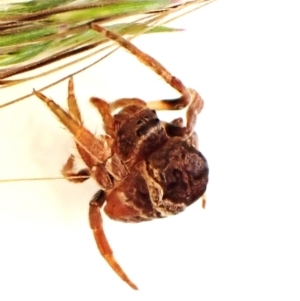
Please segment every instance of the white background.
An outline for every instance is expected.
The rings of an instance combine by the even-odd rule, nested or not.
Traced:
[[[210,166],[210,180],[207,193],[208,203],[204,211],[198,201],[180,215],[166,219],[138,224],[124,224],[105,219],[105,229],[118,260],[130,277],[139,287],[139,292],[134,291],[121,281],[99,255],[89,228],[87,216],[89,201],[98,188],[92,181],[77,185],[65,181],[19,182],[0,184],[0,300],[253,300],[300,300],[300,287],[299,154],[300,150],[299,133],[300,124],[299,111],[300,90],[299,81],[299,37],[300,19],[296,1],[248,1],[220,0],[176,22],[174,26],[187,29],[183,32],[142,36],[134,43],[159,60],[187,85],[198,90],[205,101],[205,107],[199,118],[197,125],[201,150],[207,158]],[[0,110],[1,130],[0,178],[56,176],[73,148],[72,138],[40,101],[34,98]],[[76,93],[81,102],[84,119],[92,131],[100,131],[102,123],[92,123],[92,116],[97,116],[94,109],[88,105],[88,97],[95,95],[110,101],[120,97],[139,97],[148,100],[177,95],[163,81],[125,52],[120,51],[85,73],[75,77]],[[45,93],[65,106],[67,86],[66,82]],[[175,112],[162,117],[171,119],[182,114]],[[1,101],[10,96],[0,91]]]

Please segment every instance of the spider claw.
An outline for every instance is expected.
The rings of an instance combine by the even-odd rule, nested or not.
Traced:
[[[129,278],[122,269],[121,267],[116,261],[113,255],[111,254],[104,256],[105,259],[110,266],[118,275],[118,276],[132,288],[136,290],[138,290],[138,288]]]

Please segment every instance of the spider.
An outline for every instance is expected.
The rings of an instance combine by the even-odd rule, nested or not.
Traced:
[[[124,222],[141,222],[177,214],[202,197],[202,207],[206,206],[204,195],[208,181],[208,168],[207,161],[197,148],[197,136],[193,129],[195,125],[197,116],[203,108],[203,100],[195,90],[185,87],[180,80],[173,76],[156,60],[140,50],[124,38],[98,25],[92,24],[92,28],[110,39],[115,41],[134,55],[143,63],[151,68],[176,90],[181,93],[181,97],[174,99],[146,102],[137,98],[123,98],[110,103],[96,97],[92,97],[91,101],[101,115],[104,125],[105,135],[95,136],[84,127],[74,91],[73,79],[71,77],[68,84],[68,113],[53,101],[38,91],[34,90],[34,94],[49,106],[51,110],[65,127],[73,134],[77,149],[87,168],[76,172],[74,168],[74,155],[70,156],[62,169],[62,173],[66,179],[75,182],[83,182],[89,177],[93,177],[101,188],[93,197],[89,205],[89,221],[98,248],[101,254],[118,276],[134,289],[138,288],[129,278],[115,259],[111,248],[107,240],[102,223],[101,210],[104,205],[104,211],[111,219]],[[179,110],[187,106],[185,126],[182,118],[178,118],[169,123],[159,120],[156,114],[156,110]]]

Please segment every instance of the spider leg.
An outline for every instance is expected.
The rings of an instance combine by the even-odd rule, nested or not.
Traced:
[[[182,136],[181,135],[182,128],[184,128],[184,123],[182,118],[180,117],[179,117],[170,122],[167,126],[166,124],[165,127],[169,127],[167,128],[173,127],[173,134],[171,133],[167,133],[171,136]],[[198,144],[198,136],[196,132],[193,132],[187,141],[194,147],[198,149],[199,145]],[[177,133],[176,134],[176,129],[179,132]]]
[[[189,89],[177,78],[170,73],[165,67],[152,57],[140,50],[130,42],[121,36],[102,27],[96,24],[92,24],[91,27],[95,30],[101,33],[111,40],[113,40],[126,49],[134,55],[143,63],[150,68],[159,75],[170,85],[180,93],[183,95],[176,99],[171,100],[167,100],[155,101],[147,103],[147,105],[150,109],[159,110],[178,110],[188,106],[187,114],[187,123],[185,128],[181,132],[180,136],[189,137],[193,132],[194,127],[196,122],[196,117],[200,112],[203,106],[203,101],[199,94],[193,89]]]
[[[196,148],[199,149],[199,147],[198,136],[196,132],[193,132],[191,136],[190,136],[188,140],[191,145]]]
[[[74,91],[74,82],[72,77],[70,77],[68,84],[68,107],[69,111],[72,116],[78,123],[82,125],[83,124],[80,111],[78,105],[76,97]]]
[[[131,281],[122,269],[113,256],[113,252],[108,242],[103,228],[103,224],[101,214],[101,208],[105,201],[105,195],[104,191],[100,190],[93,198],[90,203],[89,212],[89,216],[90,226],[93,231],[94,237],[98,248],[102,256],[121,279],[134,289],[137,290],[137,286]]]
[[[188,89],[190,94],[190,98],[191,100],[188,106],[186,113],[186,126],[184,126],[180,119],[176,119],[170,123],[166,123],[165,126],[167,131],[170,136],[176,136],[189,137],[193,135],[195,124],[196,124],[197,116],[202,110],[204,104],[203,100],[200,96],[196,91],[192,89]],[[146,104],[150,109],[159,110],[177,110],[182,106],[177,104],[183,100],[183,96],[179,98],[171,100],[150,101]]]
[[[142,51],[135,46],[130,42],[121,36],[102,27],[96,24],[91,24],[91,28],[101,33],[111,40],[113,40],[126,49],[134,55],[144,64],[149,67],[155,72],[159,75],[170,85],[175,89],[183,95],[183,101],[189,103],[189,91],[185,86],[179,79],[175,77],[161,64],[155,59]]]
[[[203,194],[202,197],[202,208],[205,209],[207,201],[206,200],[206,194]]]
[[[80,183],[86,180],[90,177],[90,173],[88,169],[83,169],[79,171],[74,171],[74,156],[70,155],[61,172],[62,172],[63,176],[68,180],[75,183]],[[69,80],[68,85],[68,107],[69,111],[72,116],[78,123],[82,125],[82,121],[80,112],[74,92],[74,84],[72,76]],[[80,147],[77,142],[76,144],[77,148]]]
[[[179,127],[183,127],[184,125],[183,119],[180,117],[178,118],[177,118],[170,122],[172,124],[175,126]]]
[[[90,99],[91,103],[95,106],[101,115],[103,119],[105,132],[112,137],[115,138],[115,122],[114,118],[112,114],[115,110],[129,106],[133,106],[134,105],[142,107],[147,107],[147,103],[144,101],[140,99],[136,98],[125,98],[119,99],[110,103],[108,103],[104,100],[97,97],[91,97]]]
[[[51,110],[73,135],[77,143],[87,151],[90,155],[92,157],[98,162],[103,162],[109,157],[111,152],[109,147],[107,147],[107,141],[103,140],[96,139],[94,135],[86,129],[76,120],[72,116],[53,101],[40,92],[33,90],[34,94],[43,101],[44,101]]]
[[[110,110],[110,106],[106,101],[96,97],[91,97],[90,99],[91,103],[95,106],[101,115],[103,120],[104,125],[104,129],[106,133],[112,137],[116,136],[115,135],[114,126],[114,119],[112,115]]]
[[[64,177],[68,180],[75,183],[81,183],[90,178],[90,173],[88,169],[84,169],[80,170],[77,172],[74,171],[74,157],[72,154],[68,159],[63,168],[61,171]]]
[[[92,97],[90,100],[95,107],[97,108],[103,119],[105,132],[112,137],[105,136],[109,144],[112,144],[113,141],[112,138],[115,138],[115,122],[114,118],[111,113],[110,106],[107,102],[101,99],[96,97]],[[118,156],[116,154],[112,154],[112,155],[105,163],[105,168],[115,179],[120,180],[124,178],[128,175],[128,172],[125,166]]]
[[[73,135],[74,136],[77,148],[83,160],[90,170],[90,173],[96,180],[103,189],[109,189],[113,187],[111,179],[105,168],[104,164],[111,155],[111,150],[108,141],[103,137],[100,139],[96,138],[93,134],[83,127],[79,109],[76,100],[74,93],[73,81],[71,77],[69,82],[68,97],[68,103],[70,112],[67,112],[53,101],[38,91],[34,90],[34,94],[44,102],[46,103],[51,110]],[[63,169],[63,175],[72,176],[70,170],[73,166],[72,158],[70,157],[65,165]],[[77,174],[73,173],[73,177]],[[82,172],[86,175],[85,171]]]
[[[147,107],[147,103],[144,101],[140,99],[136,98],[123,98],[114,101],[110,103],[109,102],[110,111],[112,112],[116,110],[116,109],[123,108],[127,106],[135,105],[138,106],[143,107]]]

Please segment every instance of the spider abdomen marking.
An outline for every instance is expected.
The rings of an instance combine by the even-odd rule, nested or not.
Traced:
[[[151,154],[147,160],[147,169],[149,174],[155,181],[161,185],[163,192],[163,199],[171,202],[174,204],[185,204],[186,207],[199,199],[205,192],[208,181],[208,167],[207,162],[203,155],[195,148],[189,144],[187,140],[183,140],[178,137],[172,137],[159,149],[155,152]]]

